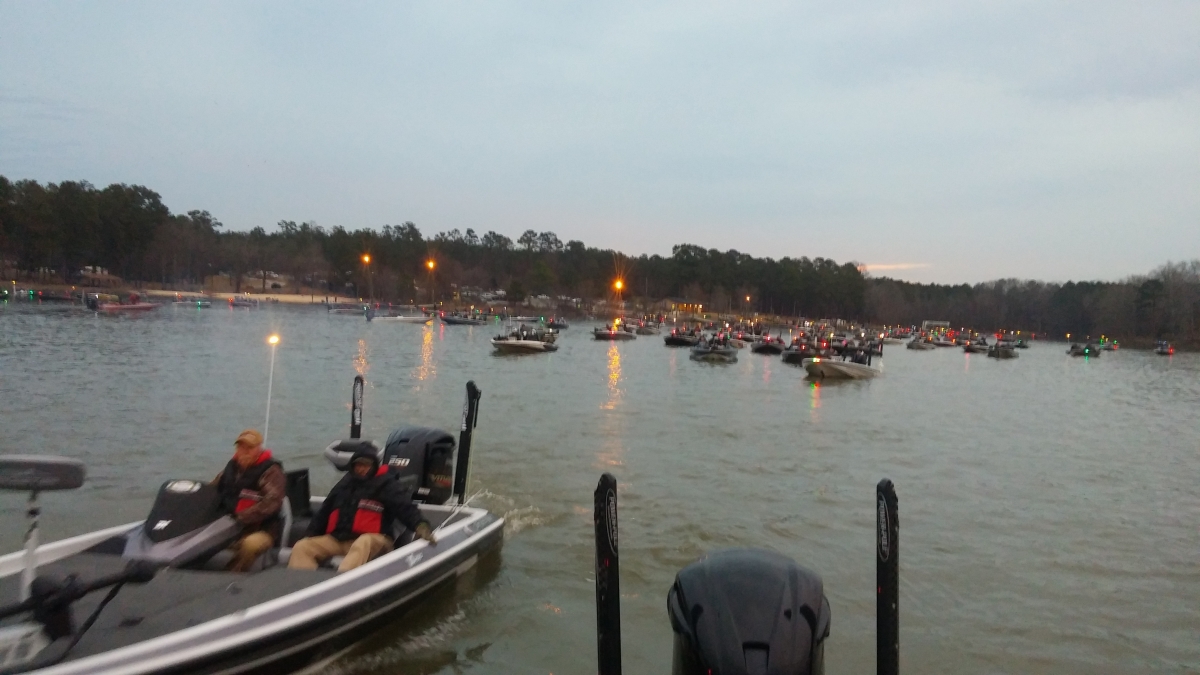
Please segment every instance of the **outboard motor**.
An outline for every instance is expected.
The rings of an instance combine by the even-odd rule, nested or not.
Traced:
[[[334,442],[324,450],[326,458],[340,471],[348,471],[351,457],[363,447],[367,447],[380,456],[381,464],[389,474],[395,474],[411,495],[414,501],[435,505],[445,504],[452,495],[456,441],[453,436],[444,430],[425,427],[402,427],[392,432],[388,437],[381,452],[376,442],[353,439]]]
[[[445,504],[451,496],[453,487],[455,438],[444,430],[426,427],[402,427],[392,432],[387,439],[383,453],[383,463],[390,473],[397,473],[401,481],[411,487],[414,501],[438,505]]]
[[[234,518],[223,513],[220,504],[220,494],[214,486],[190,480],[170,480],[161,486],[150,513],[142,526],[127,534],[123,557],[127,559],[151,561],[171,566],[184,565],[225,548],[241,531],[241,527]]]
[[[668,611],[674,633],[673,675],[823,675],[824,641],[829,636],[831,613],[820,576],[778,553],[757,549],[733,549],[714,553],[680,571],[668,595]]]

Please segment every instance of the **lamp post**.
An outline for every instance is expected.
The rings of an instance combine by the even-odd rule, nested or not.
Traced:
[[[614,282],[613,286],[617,294],[618,302],[618,306],[622,309],[624,309],[622,300],[621,299],[621,295],[624,285],[623,280],[618,279]]]
[[[280,338],[277,334],[273,334],[268,337],[267,341],[271,348],[271,354],[269,374],[267,402],[263,436],[263,442],[265,445],[269,431],[269,422],[271,403],[273,380],[273,375],[276,347],[280,340]]]
[[[436,265],[435,261],[432,258],[426,261],[427,268],[429,271],[430,297],[431,304],[435,304],[434,287],[434,272]]]
[[[373,301],[373,283],[370,265],[371,259],[370,254],[362,254],[361,259],[367,272],[368,282],[368,301]]]

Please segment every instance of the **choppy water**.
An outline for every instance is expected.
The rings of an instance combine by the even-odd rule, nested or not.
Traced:
[[[491,356],[488,328],[372,324],[307,308],[249,311],[170,309],[140,318],[3,305],[0,310],[0,452],[55,452],[84,459],[91,473],[85,489],[45,497],[45,534],[56,537],[144,517],[157,486],[167,478],[211,476],[221,467],[239,430],[263,424],[271,331],[280,332],[268,444],[290,467],[313,466],[315,491],[331,486],[335,474],[319,458],[324,445],[347,434],[349,386],[357,371],[367,378],[364,437],[382,438],[395,426],[416,423],[456,428],[466,380],[474,379],[484,391],[471,484],[481,503],[509,518],[502,553],[334,666],[337,673],[595,673],[591,498],[599,473],[611,470],[620,480],[623,624],[626,673],[669,673],[671,637],[664,601],[675,572],[709,549],[758,545],[783,552],[822,574],[834,614],[826,661],[830,674],[874,671],[874,485],[884,475],[898,484],[901,523],[901,661],[905,673],[1071,673],[1200,672],[1200,358],[1187,353],[1168,358],[1128,350],[1089,360],[1066,357],[1064,344],[1037,344],[1013,361],[999,362],[953,349],[917,353],[889,346],[884,376],[871,382],[814,385],[777,358],[743,352],[736,366],[699,365],[653,336],[618,345],[592,342],[582,323],[566,331],[555,354],[520,357]],[[8,551],[20,546],[22,497],[3,494],[0,533]]]

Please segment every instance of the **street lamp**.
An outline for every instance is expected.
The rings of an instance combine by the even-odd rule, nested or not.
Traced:
[[[434,288],[434,278],[433,278],[436,262],[432,259],[426,260],[426,267],[428,268],[429,272],[430,296],[431,304],[435,303]]]
[[[618,301],[619,306],[623,309],[623,303],[621,300],[621,292],[624,286],[623,280],[617,278],[613,285],[614,288],[617,293]]]
[[[367,271],[368,281],[368,300],[373,300],[373,281],[370,266],[371,258],[369,254],[362,254],[361,259]]]

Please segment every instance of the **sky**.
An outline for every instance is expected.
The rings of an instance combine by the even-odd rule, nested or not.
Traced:
[[[1200,258],[1200,2],[733,2],[144,2],[0,1],[0,174],[15,179],[143,184],[159,192],[172,212],[206,209],[233,230],[292,220],[353,229],[414,221],[426,236],[451,229],[501,232],[515,240],[527,228],[626,252],[668,255],[680,242],[771,257],[823,257],[866,264],[871,274],[924,282],[969,283],[1012,277],[1053,281],[1124,278],[1172,260]]]

